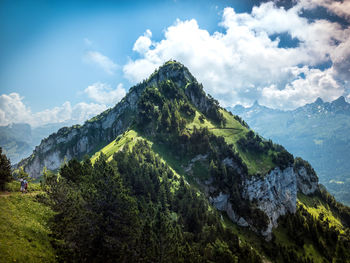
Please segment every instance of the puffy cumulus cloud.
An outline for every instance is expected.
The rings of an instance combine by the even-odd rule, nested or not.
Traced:
[[[350,0],[301,0],[300,1],[305,8],[309,8],[311,9],[320,6],[324,7],[331,12],[341,17],[343,17],[350,21]]]
[[[84,55],[83,59],[85,62],[96,65],[101,68],[107,73],[111,75],[113,75],[118,67],[111,59],[104,55],[99,52],[95,51],[89,51]]]
[[[98,114],[107,109],[108,108],[104,105],[92,103],[88,104],[83,102],[72,106],[70,102],[66,102],[61,106],[39,112],[33,113],[30,108],[23,103],[23,98],[17,93],[13,93],[9,94],[4,94],[0,96],[0,125],[3,126],[13,123],[28,123],[34,127],[50,123],[57,123],[69,121],[70,122],[82,123],[89,118]]]
[[[119,84],[116,89],[112,89],[108,84],[97,82],[87,87],[84,91],[88,96],[90,98],[94,100],[99,103],[111,105],[116,103],[120,101],[126,94],[126,92],[122,84]]]
[[[204,84],[204,88],[225,106],[229,106],[238,103],[249,104],[256,100],[263,101],[274,107],[294,107],[313,100],[315,94],[327,100],[333,99],[332,86],[337,94],[344,90],[337,82],[339,77],[344,75],[348,66],[336,67],[337,61],[347,57],[348,52],[349,28],[344,29],[340,24],[324,20],[310,20],[300,15],[305,7],[300,1],[288,10],[275,6],[272,1],[253,8],[251,13],[236,13],[233,8],[224,8],[221,25],[223,28],[222,32],[215,32],[211,34],[206,30],[200,28],[195,20],[177,21],[165,30],[164,38],[157,42],[151,40],[151,34],[146,33],[138,38],[133,49],[140,54],[140,58],[129,61],[123,68],[124,74],[131,82],[138,82],[148,77],[155,69],[169,59],[175,59],[185,64],[198,80]],[[281,47],[279,38],[271,37],[277,34],[288,34],[299,41],[296,47]],[[310,69],[331,61],[334,67],[323,71]],[[308,69],[305,79],[297,76],[293,73],[296,69],[305,71],[305,64]],[[303,82],[308,85],[305,90],[314,91],[309,95],[301,91]]]
[[[289,83],[282,89],[278,89],[276,85],[272,84],[271,86],[262,89],[262,98],[261,103],[271,107],[278,107],[286,109],[293,109],[304,105],[307,103],[314,101],[319,97],[326,101],[333,100],[344,94],[344,90],[336,81],[333,77],[332,69],[322,71],[318,69],[309,69],[308,67],[301,68],[293,68],[289,70],[296,76],[296,79]]]
[[[27,122],[28,119],[31,119],[32,116],[30,111],[22,101],[24,99],[17,93],[11,93],[9,94],[2,94],[0,97],[0,124],[1,126],[6,125],[12,122]]]
[[[136,41],[133,47],[133,50],[137,52],[142,54],[147,51],[150,47],[152,43],[151,39],[150,38],[152,37],[152,33],[148,28],[142,37],[141,35]]]

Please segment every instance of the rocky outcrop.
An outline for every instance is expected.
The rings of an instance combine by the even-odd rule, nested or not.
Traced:
[[[307,169],[305,167],[301,167],[297,169],[296,170],[296,174],[298,191],[306,195],[308,195],[312,194],[319,189],[318,180],[318,178],[315,173],[308,173]]]
[[[192,168],[195,162],[202,160],[205,160],[207,158],[208,154],[203,155],[199,154],[200,155],[195,156],[189,163],[187,167],[184,168],[185,172],[187,173],[191,173]]]
[[[171,80],[179,87],[185,87],[187,83],[194,82],[196,82],[196,80],[186,67],[175,61],[168,61],[165,65],[161,67],[152,74],[147,82],[148,87],[149,86],[156,86],[160,83],[167,80]]]
[[[288,213],[295,213],[296,209],[297,191],[307,195],[315,192],[318,188],[318,180],[316,175],[312,173],[308,173],[306,168],[301,166],[296,173],[294,167],[290,166],[283,170],[278,167],[271,171],[263,177],[257,176],[243,178],[242,185],[242,198],[253,204],[267,216],[268,220],[266,228],[262,229],[258,229],[250,219],[241,215],[239,211],[235,211],[233,204],[228,193],[220,192],[218,195],[209,197],[209,201],[220,211],[225,211],[231,220],[241,226],[248,226],[253,230],[260,233],[268,240],[270,240],[273,228],[277,227],[279,217]],[[218,192],[218,189],[214,188],[206,183],[206,193],[213,194]],[[227,159],[225,163],[232,165]]]
[[[255,225],[252,224],[250,219],[240,215],[239,211],[234,211],[229,194],[220,192],[217,196],[208,198],[209,200],[219,211],[225,211],[231,220],[241,226],[249,226],[254,230],[261,233],[268,241],[271,237],[272,229],[277,226],[277,221],[280,216],[288,213],[294,213],[296,209],[297,188],[296,177],[293,170],[293,167],[289,167],[283,170],[277,167],[265,176],[263,177],[255,177],[247,178],[243,181],[242,190],[243,188],[242,197],[245,199],[256,205],[258,209],[264,212],[268,218],[267,228],[263,229],[257,229]]]
[[[62,128],[57,132],[42,140],[39,146],[36,147],[31,156],[21,161],[17,166],[23,166],[25,171],[31,176],[35,178],[40,175],[44,167],[50,170],[58,169],[64,160],[69,160],[73,158],[81,158],[86,154],[91,154],[97,147],[107,143],[126,130],[133,120],[128,118],[128,114],[136,110],[137,103],[137,99],[140,94],[140,90],[135,89],[112,109],[108,110],[88,121],[82,126],[78,125],[70,127],[66,127]]]
[[[288,167],[282,171],[277,167],[269,173],[263,178],[257,177],[249,178],[244,181],[244,186],[243,197],[256,204],[258,208],[266,214],[269,219],[269,221],[266,229],[261,230],[261,234],[268,239],[271,237],[272,229],[278,225],[277,221],[280,216],[288,213],[295,213],[296,209],[297,189],[297,184],[296,177],[293,170],[293,167]]]

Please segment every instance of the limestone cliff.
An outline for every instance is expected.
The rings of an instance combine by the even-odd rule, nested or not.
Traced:
[[[295,168],[291,166],[282,170],[278,167],[262,177],[258,176],[243,178],[242,183],[242,197],[252,203],[267,215],[268,220],[266,228],[261,229],[257,229],[251,219],[244,216],[239,211],[235,211],[233,201],[228,193],[219,192],[218,195],[208,197],[211,202],[218,210],[225,211],[231,220],[241,226],[248,226],[255,231],[261,233],[267,240],[271,239],[271,234],[274,227],[277,227],[279,217],[288,213],[295,213],[296,209],[297,191],[307,195],[313,194],[318,188],[318,183],[317,176],[308,173],[305,167],[299,167],[298,172],[294,172]],[[218,189],[207,187],[207,193],[215,193]]]

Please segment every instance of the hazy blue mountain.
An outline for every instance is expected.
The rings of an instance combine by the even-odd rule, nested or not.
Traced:
[[[29,124],[25,124],[11,124],[7,126],[0,126],[0,145],[3,149],[5,154],[8,156],[11,161],[11,163],[15,163],[25,156],[29,155],[32,150],[31,140],[32,142],[31,128]]]
[[[296,156],[300,156],[310,162],[318,174],[321,183],[325,185],[329,190],[339,200],[349,205],[350,203],[350,164],[349,160],[350,154],[350,104],[346,102],[344,97],[340,97],[332,102],[325,102],[319,98],[314,102],[290,111],[283,111],[273,109],[260,105],[256,102],[250,107],[246,108],[240,105],[228,109],[233,113],[242,117],[249,125],[252,128],[261,135],[283,145],[292,153]]]
[[[2,147],[5,153],[11,161],[11,164],[15,164],[24,158],[29,156],[37,145],[39,145],[42,139],[43,139],[63,126],[67,126],[72,125],[72,123],[68,123],[58,123],[48,124],[37,127],[32,128],[29,124],[23,123],[16,123],[10,124],[6,126],[0,126],[0,147]]]

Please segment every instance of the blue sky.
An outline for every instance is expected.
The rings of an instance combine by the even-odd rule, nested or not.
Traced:
[[[147,29],[152,29],[154,40],[161,39],[163,30],[178,18],[182,20],[194,18],[205,28],[211,32],[217,29],[219,18],[216,7],[218,3],[207,1],[152,1],[152,5],[145,1],[83,1],[71,3],[71,1],[2,1],[1,14],[1,27],[2,43],[0,53],[0,81],[1,91],[5,93],[16,92],[20,93],[31,106],[32,110],[37,111],[64,103],[68,97],[73,104],[82,99],[79,92],[84,90],[87,86],[97,81],[115,84],[122,82],[127,87],[132,84],[123,78],[123,74],[119,66],[112,75],[83,61],[82,58],[87,51],[92,50],[97,51],[113,60],[115,64],[122,65],[126,63],[129,57],[138,57],[132,50],[135,41]],[[224,6],[220,0],[220,9]],[[247,8],[241,4],[240,9]]]
[[[249,106],[255,99],[267,106],[285,109],[297,107],[321,97],[329,101],[341,95],[348,96],[349,54],[349,1],[344,1],[340,7],[331,4],[326,0],[301,0],[292,4],[288,1],[265,2],[252,0],[210,1],[186,1],[182,0],[152,1],[33,1],[2,0],[0,6],[0,125],[6,125],[12,122],[27,122],[35,126],[47,123],[65,121],[80,122],[117,103],[130,87],[145,78],[166,60],[173,58],[185,64],[204,85],[205,90],[215,96],[225,107],[240,103]]]

